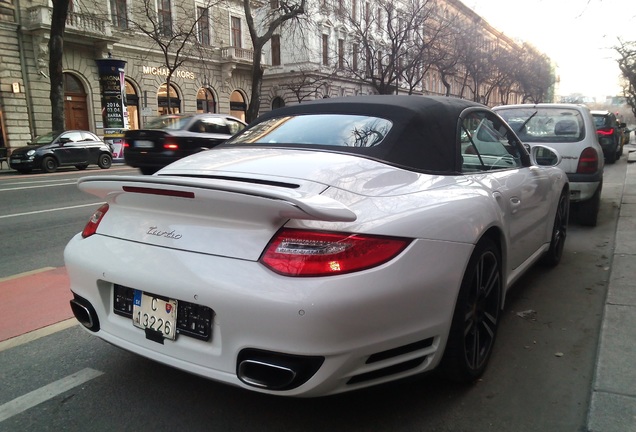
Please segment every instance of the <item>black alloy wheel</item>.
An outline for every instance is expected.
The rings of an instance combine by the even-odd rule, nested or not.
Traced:
[[[104,154],[99,155],[98,164],[99,168],[103,169],[107,169],[111,167],[112,163],[112,157],[108,154]]]
[[[43,158],[41,165],[43,171],[47,173],[52,173],[56,171],[58,166],[58,164],[55,158],[51,156],[47,156]]]
[[[450,380],[462,383],[470,383],[479,378],[484,372],[494,346],[501,309],[502,282],[500,250],[490,238],[483,238],[477,245],[471,257],[463,279],[456,304],[446,348],[442,362],[442,368]]]
[[[570,206],[568,190],[564,190],[561,194],[558,202],[552,233],[550,245],[549,249],[542,258],[542,264],[549,266],[556,266],[560,261],[562,257],[566,239],[569,216],[569,210]]]

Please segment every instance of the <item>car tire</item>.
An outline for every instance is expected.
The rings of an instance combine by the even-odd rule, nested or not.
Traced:
[[[112,163],[112,158],[110,155],[106,154],[101,154],[98,159],[98,164],[99,168],[103,169],[107,169],[111,167]]]
[[[48,173],[52,173],[56,171],[58,166],[56,159],[51,156],[47,156],[45,157],[44,157],[41,163],[41,167],[44,172]]]
[[[441,365],[442,370],[450,380],[461,383],[470,383],[479,378],[484,372],[493,349],[501,311],[502,283],[501,257],[499,249],[493,240],[484,237],[476,246],[472,254],[462,281],[457,299],[447,343]]]
[[[588,226],[593,227],[597,225],[598,215],[600,208],[602,185],[601,183],[592,197],[588,200],[579,202],[577,208],[577,218],[579,223],[584,226]]]
[[[606,155],[605,159],[608,164],[613,164],[616,162],[618,153],[620,146],[619,146],[617,141],[615,139],[615,145],[616,143],[615,149],[616,150]]]
[[[142,174],[147,175],[151,175],[157,172],[158,170],[157,168],[153,167],[141,167],[139,168]]]
[[[558,265],[562,257],[564,247],[567,234],[567,229],[568,225],[570,204],[568,191],[564,190],[561,194],[558,203],[554,222],[552,232],[550,245],[548,250],[543,256],[541,260],[542,264],[552,267]]]
[[[87,169],[88,165],[86,164],[78,164],[80,165],[75,165],[75,167],[79,170],[83,170]]]

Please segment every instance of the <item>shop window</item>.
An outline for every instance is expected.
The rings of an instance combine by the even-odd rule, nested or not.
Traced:
[[[127,80],[125,81],[126,99],[126,105],[128,120],[129,129],[139,129],[140,125],[139,120],[139,97],[133,85]]]
[[[246,115],[247,105],[244,97],[239,91],[235,91],[231,94],[230,101],[230,115],[231,115],[245,121]]]
[[[170,86],[170,90],[168,94],[167,88],[167,84],[165,83],[160,86],[157,94],[158,110],[159,115],[179,113],[180,111],[181,100],[179,99],[177,91],[173,85]]]
[[[216,102],[213,93],[208,89],[204,88],[200,88],[197,94],[197,113],[216,113]]]

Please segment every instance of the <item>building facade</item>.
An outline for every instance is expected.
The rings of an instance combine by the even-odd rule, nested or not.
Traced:
[[[214,112],[231,114],[244,119],[251,92],[251,67],[254,53],[241,0],[211,3],[201,0],[186,4],[172,0],[158,0],[152,10],[143,10],[143,2],[135,0],[74,0],[71,5],[66,22],[63,59],[65,114],[66,129],[88,129],[100,135],[104,132],[97,60],[107,58],[125,61],[125,92],[128,128],[142,128],[148,118],[171,112]],[[380,0],[310,0],[305,20],[297,25],[285,25],[272,38],[261,57],[265,70],[259,111],[264,112],[281,106],[318,98],[380,93],[376,77],[388,70],[388,64],[402,62],[401,55],[381,59],[379,49],[371,56],[369,45],[363,53],[358,25],[373,23],[379,34],[390,18],[381,14]],[[47,0],[0,0],[0,38],[4,48],[0,53],[0,108],[1,146],[12,148],[24,146],[34,137],[51,131],[51,114],[48,46],[53,8]],[[401,78],[385,84],[395,93],[449,95],[472,98],[466,90],[467,77],[460,67],[455,67],[453,74],[445,76],[434,68],[415,71],[421,76],[413,83]],[[509,50],[517,50],[515,43],[493,29],[458,0],[425,0],[436,14],[435,19],[459,15],[478,25],[486,43],[500,42]],[[264,25],[271,10],[279,6],[278,0],[262,4],[255,17],[257,24]],[[369,62],[358,60],[366,54],[378,62],[369,70]],[[493,105],[502,100],[495,94],[486,103]],[[381,37],[374,39],[374,49],[381,46]],[[454,48],[441,46],[442,51]]]

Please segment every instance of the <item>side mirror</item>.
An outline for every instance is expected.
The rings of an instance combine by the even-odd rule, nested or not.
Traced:
[[[561,163],[562,158],[557,151],[551,148],[544,146],[540,145],[536,145],[531,148],[530,154],[532,165],[545,166],[555,166]]]
[[[626,123],[623,122],[619,124],[619,127],[622,128],[626,128]]]

